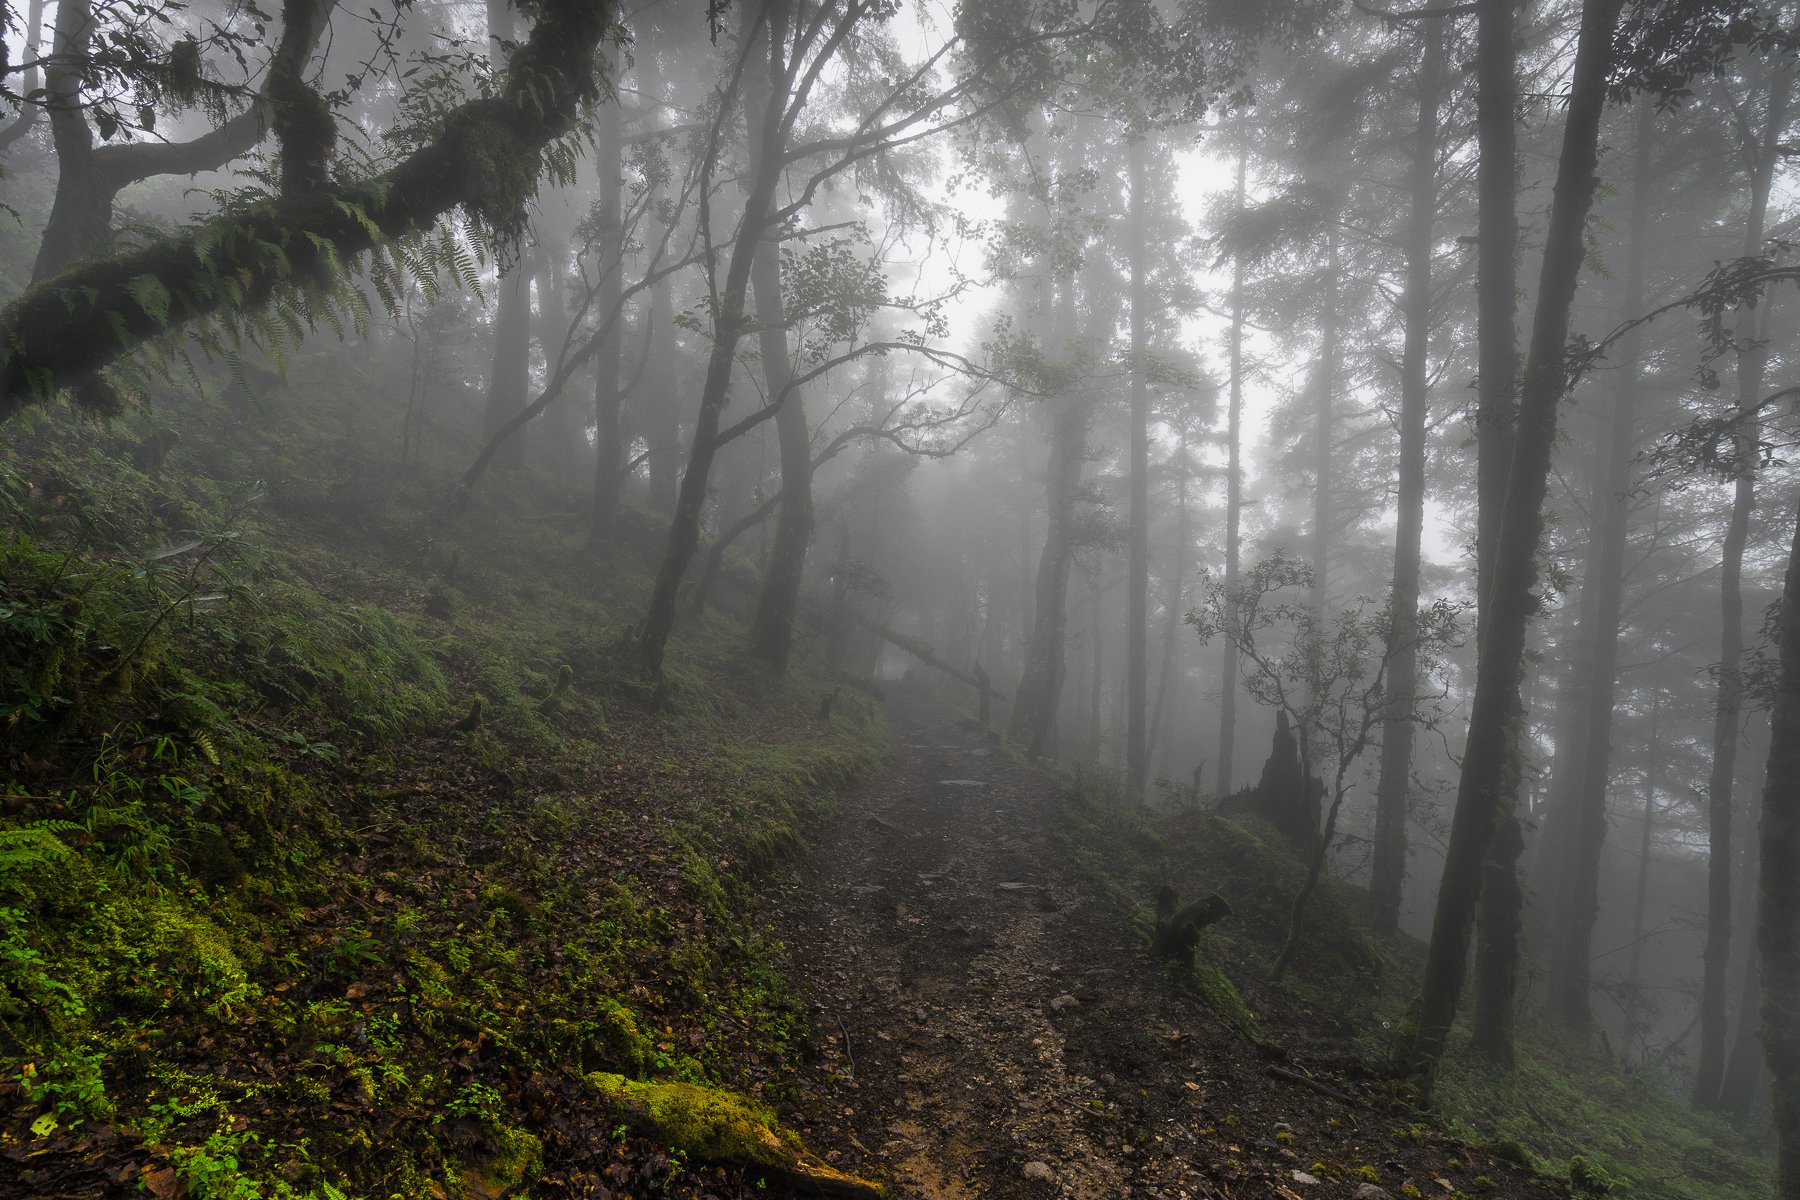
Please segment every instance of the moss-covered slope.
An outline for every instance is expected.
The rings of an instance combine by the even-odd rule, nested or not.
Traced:
[[[398,443],[369,433],[394,410],[361,403],[386,386],[380,370],[299,364],[278,406],[252,414],[215,400],[176,398],[108,430],[39,415],[0,451],[0,968],[0,1193],[301,1197],[568,1194],[754,1190],[754,1181],[675,1158],[598,1117],[588,1072],[724,1087],[776,1101],[806,1032],[741,901],[746,878],[799,848],[838,790],[881,758],[889,740],[872,705],[852,699],[819,718],[826,682],[805,665],[782,681],[741,666],[738,628],[720,617],[695,625],[674,645],[666,687],[651,695],[622,663],[646,575],[631,549],[588,553],[578,495],[537,474],[499,478],[459,516],[445,508],[457,456],[423,467],[393,462]]]

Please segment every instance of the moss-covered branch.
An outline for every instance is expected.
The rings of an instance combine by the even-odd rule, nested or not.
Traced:
[[[389,171],[366,181],[272,199],[130,251],[86,262],[33,286],[0,312],[0,420],[87,377],[145,342],[198,317],[262,306],[279,287],[327,278],[345,261],[383,241],[424,227],[459,206],[495,223],[511,223],[537,185],[543,147],[570,127],[582,103],[594,97],[595,50],[612,19],[614,0],[546,0],[530,37],[509,60],[505,89],[497,96],[468,101],[450,112],[440,134]]]

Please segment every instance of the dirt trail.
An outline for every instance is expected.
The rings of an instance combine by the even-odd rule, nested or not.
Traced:
[[[908,704],[892,714],[904,744],[894,773],[856,793],[807,865],[777,887],[772,902],[788,946],[789,969],[809,1004],[815,1051],[793,1119],[814,1147],[849,1169],[889,1179],[900,1194],[930,1200],[972,1197],[1351,1197],[1372,1175],[1396,1196],[1408,1181],[1434,1196],[1484,1170],[1497,1182],[1489,1194],[1524,1194],[1523,1181],[1478,1154],[1446,1169],[1454,1149],[1395,1138],[1399,1119],[1271,1074],[1274,1064],[1158,969],[1142,950],[1124,905],[1078,874],[1052,839],[1056,798],[1047,780],[1009,764],[968,725]]]

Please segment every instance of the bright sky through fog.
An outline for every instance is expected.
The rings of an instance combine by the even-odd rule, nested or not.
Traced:
[[[1248,329],[1244,357],[1257,368],[1247,373],[1244,391],[1245,473],[1253,488],[1247,498],[1253,505],[1264,480],[1270,417],[1278,402],[1302,385],[1307,367],[1303,351],[1281,349],[1271,338]],[[1233,187],[1232,164],[1211,154],[1203,137],[1186,139],[1189,146],[1177,153],[1181,211],[1192,229],[1204,234],[1203,219],[1208,203]],[[1201,311],[1184,321],[1184,334],[1221,387],[1218,427],[1224,424],[1227,319],[1223,316],[1229,273],[1203,271],[1199,281],[1212,311]],[[936,149],[941,175],[930,191],[933,199],[955,207],[973,221],[996,221],[1004,215],[1005,201],[989,194],[983,180],[967,180],[953,191],[946,182],[961,169],[948,146]],[[896,288],[917,285],[925,295],[948,287],[953,277],[950,262],[967,275],[982,275],[982,246],[966,244],[894,271]],[[951,324],[963,353],[979,355],[979,341],[1000,298],[999,288],[972,289],[955,302]],[[892,26],[909,55],[917,59],[937,44],[949,21],[940,5],[921,5],[914,0]],[[1467,536],[1438,504],[1428,504],[1423,549],[1428,560],[1450,564],[1465,558]],[[1367,397],[1357,407],[1371,407]],[[1391,525],[1391,510],[1383,519]]]

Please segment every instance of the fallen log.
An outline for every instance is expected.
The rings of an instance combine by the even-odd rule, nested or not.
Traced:
[[[838,1170],[805,1148],[799,1137],[750,1100],[722,1090],[681,1083],[644,1082],[598,1071],[585,1077],[621,1121],[640,1135],[674,1149],[693,1160],[745,1168],[793,1191],[846,1200],[879,1200],[885,1194],[879,1185]]]
[[[919,640],[897,632],[862,614],[851,610],[850,614],[853,620],[878,637],[911,655],[927,665],[939,670],[976,691],[1003,702],[1011,702],[1008,695],[992,687],[984,671],[980,676],[961,670],[938,657],[929,645]]]

